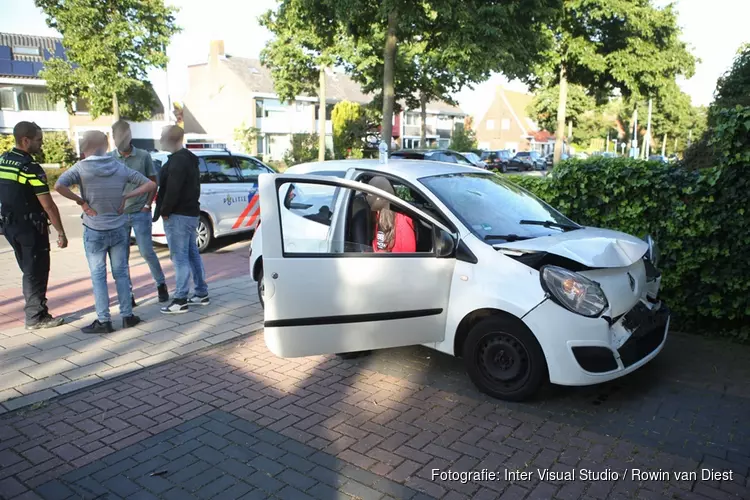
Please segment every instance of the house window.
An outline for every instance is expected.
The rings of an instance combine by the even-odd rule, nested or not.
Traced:
[[[76,100],[76,113],[80,113],[87,114],[89,113],[89,104],[87,100],[82,98]]]
[[[502,119],[501,125],[501,129],[504,130],[509,130],[510,128],[510,120],[506,118],[507,119]]]
[[[5,110],[9,110],[16,111],[17,107],[16,99],[14,89],[13,87],[4,87],[0,89],[0,109]]]
[[[486,126],[487,130],[494,130],[494,120],[487,120],[486,122]]]
[[[326,107],[326,121],[331,120],[332,112],[334,105],[332,104],[327,104]],[[319,121],[319,114],[320,106],[316,104],[315,113],[315,119]]]
[[[33,56],[40,57],[40,47],[18,46],[14,46],[13,51],[14,55],[27,56]]]
[[[257,99],[255,100],[256,118],[260,118],[264,116],[264,103],[263,99]]]
[[[406,114],[406,125],[413,125],[411,126],[419,125],[419,121],[418,116],[416,113],[408,112]]]
[[[56,104],[49,99],[49,95],[45,88],[24,87],[18,96],[19,109],[26,111],[56,111]]]

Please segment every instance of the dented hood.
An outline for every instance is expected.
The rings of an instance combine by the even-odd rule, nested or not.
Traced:
[[[631,265],[645,255],[648,249],[648,245],[645,241],[622,232],[595,228],[586,228],[566,232],[555,235],[493,245],[498,250],[505,249],[519,251],[546,252],[570,259],[592,268],[603,268],[626,267]]]

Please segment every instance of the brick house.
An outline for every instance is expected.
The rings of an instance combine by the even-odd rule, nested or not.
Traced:
[[[499,86],[495,90],[495,94],[486,112],[477,123],[476,132],[479,149],[492,150],[506,149],[514,152],[535,150],[545,155],[551,152],[554,145],[554,137],[546,131],[540,130],[535,121],[528,116],[526,109],[533,99],[533,95],[509,90]]]

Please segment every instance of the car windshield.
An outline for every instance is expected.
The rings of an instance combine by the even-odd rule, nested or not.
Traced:
[[[464,173],[433,176],[421,178],[420,182],[432,192],[480,239],[493,243],[510,240],[510,238],[490,238],[494,235],[512,235],[519,239],[528,239],[562,233],[566,228],[552,226],[548,227],[521,221],[551,221],[556,224],[568,226],[578,225],[547,204],[522,188],[495,175],[476,173]]]
[[[515,155],[518,157],[527,157],[531,155],[529,152],[519,152]]]

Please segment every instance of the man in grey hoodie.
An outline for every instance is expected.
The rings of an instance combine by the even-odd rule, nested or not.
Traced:
[[[116,159],[106,155],[108,143],[106,135],[97,130],[84,133],[81,146],[85,159],[76,164],[61,175],[55,186],[56,191],[63,196],[76,202],[82,209],[84,247],[91,273],[97,318],[92,324],[81,329],[83,333],[110,333],[114,331],[110,316],[107,283],[106,258],[108,254],[111,261],[112,274],[115,279],[123,328],[134,327],[141,319],[133,315],[128,268],[129,233],[126,224],[126,216],[123,212],[126,200],[148,193],[152,198],[157,184]],[[77,195],[69,188],[74,185],[80,186],[81,197]],[[124,194],[128,182],[139,187]]]

